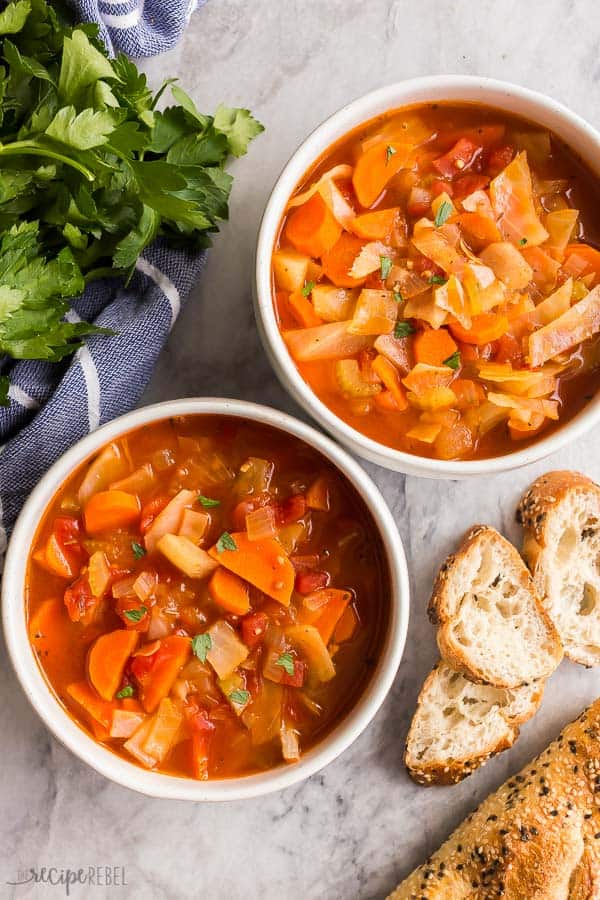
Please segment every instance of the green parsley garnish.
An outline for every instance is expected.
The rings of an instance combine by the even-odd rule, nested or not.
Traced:
[[[275,665],[282,667],[288,675],[293,676],[295,670],[293,657],[289,652],[285,652],[279,656],[275,663]]]
[[[247,690],[243,690],[234,690],[228,695],[230,700],[234,703],[238,705],[244,705],[250,700],[250,694]]]
[[[447,279],[440,275],[434,274],[429,279],[429,284],[434,285],[443,285],[447,283]]]
[[[460,351],[457,350],[449,357],[443,361],[443,364],[449,367],[454,370],[456,370],[460,367],[461,363],[461,358]]]
[[[212,648],[212,639],[209,633],[197,634],[192,639],[192,651],[197,658],[203,663],[206,661],[208,651]]]
[[[414,327],[409,321],[403,320],[397,322],[395,326],[394,333],[395,338],[403,338],[407,337],[415,331]]]
[[[439,227],[445,223],[452,213],[453,208],[451,203],[447,201],[443,201],[440,205],[437,211],[434,222],[435,227]]]
[[[527,242],[527,238],[524,237],[520,239],[519,244],[522,246],[526,245],[528,241]]]
[[[392,265],[392,261],[389,257],[385,256],[380,256],[380,260],[381,276],[382,280],[386,280],[390,272]]]
[[[308,297],[311,293],[315,286],[315,281],[307,281],[303,287],[301,292],[304,297]]]
[[[392,146],[391,145],[387,145],[386,150],[386,166],[388,163],[392,156],[396,154],[397,150]]]
[[[116,698],[122,699],[134,696],[134,689],[132,685],[127,685],[115,694]]]
[[[393,291],[393,297],[394,301],[398,303],[402,302],[403,299],[401,293],[398,291]]]
[[[82,294],[87,283],[106,275],[131,277],[141,252],[159,235],[189,248],[207,244],[209,235],[225,219],[232,178],[225,170],[230,158],[244,155],[250,141],[264,129],[247,110],[220,106],[212,116],[201,114],[191,97],[169,78],[156,93],[149,88],[146,76],[123,54],[110,59],[94,23],[75,24],[68,14],[68,4],[33,0],[14,0],[0,5],[0,54],[1,190],[2,216],[0,224],[0,330],[3,356],[56,362],[74,353],[86,335],[115,333],[82,320],[65,317],[72,299]],[[168,86],[175,101],[159,110],[158,100]],[[0,375],[0,402],[4,399],[6,379]]]
[[[144,547],[136,541],[132,541],[131,546],[135,559],[140,560],[146,553]]]
[[[139,609],[135,609],[125,610],[123,614],[130,621],[136,623],[140,621],[147,612],[147,608],[145,606],[141,606]]]
[[[197,499],[200,504],[205,508],[211,508],[220,506],[221,501],[216,499],[210,498],[203,495],[199,495]]]
[[[220,553],[224,551],[224,550],[235,551],[238,549],[234,539],[228,532],[224,532],[219,538],[216,545],[217,551]]]

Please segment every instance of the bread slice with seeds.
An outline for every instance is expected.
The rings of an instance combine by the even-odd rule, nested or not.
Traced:
[[[479,525],[471,529],[458,551],[447,559],[437,576],[429,606],[429,614],[432,621],[439,626],[437,637],[441,656],[450,667],[475,682],[506,688],[514,688],[544,679],[550,675],[562,659],[562,647],[559,637],[536,592],[530,573],[515,548],[493,528]]]
[[[600,700],[597,700],[538,757],[507,782],[460,825],[447,841],[390,894],[389,900],[458,900],[462,898],[520,900],[535,898],[549,900],[589,900],[600,896],[600,807],[597,790],[600,779]]]
[[[535,481],[522,499],[517,512],[517,519],[524,527],[523,554],[531,570],[535,584],[546,610],[559,633],[566,653],[572,660],[587,666],[600,665],[600,487],[583,474],[567,471],[555,471],[542,476]]]
[[[519,733],[519,725],[532,717],[539,707],[543,694],[543,685],[539,683],[510,690],[472,683],[441,661],[428,676],[422,688],[407,740],[405,756],[405,763],[412,779],[421,784],[452,784],[460,781],[486,762],[493,755],[512,746]]]

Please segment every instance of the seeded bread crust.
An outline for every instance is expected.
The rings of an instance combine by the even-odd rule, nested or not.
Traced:
[[[558,634],[545,610],[537,593],[530,573],[515,548],[492,527],[477,524],[468,531],[458,551],[448,557],[441,567],[435,581],[428,609],[429,620],[438,627],[437,641],[441,656],[447,664],[473,682],[507,688],[515,688],[548,677],[561,661],[563,653]],[[471,549],[479,541],[493,541],[510,559],[511,576],[521,589],[529,595],[533,610],[533,615],[537,617],[541,630],[545,631],[546,645],[542,667],[530,677],[525,675],[510,681],[487,669],[477,667],[465,647],[458,643],[454,634],[456,618],[452,616],[449,607],[449,593],[453,583],[460,580],[463,562]],[[524,666],[528,664],[528,659],[523,659]],[[534,649],[539,653],[539,647]]]
[[[473,684],[457,673],[452,672],[443,661],[436,665],[423,684],[406,742],[404,762],[411,777],[415,782],[426,786],[455,784],[464,779],[498,753],[512,746],[520,732],[518,726],[531,718],[540,706],[544,691],[544,683],[537,683],[528,688],[519,688],[516,692]],[[474,728],[466,719],[460,723],[460,730],[465,736],[458,737],[456,724],[445,722],[442,729],[447,735],[450,728],[456,736],[453,751],[460,751],[456,756],[449,756],[447,751],[436,750],[437,755],[433,758],[420,757],[418,748],[425,745],[426,723],[424,719],[431,710],[431,704],[437,702],[436,681],[449,675],[463,687],[470,686],[469,694],[480,700],[479,706],[473,703],[473,714],[480,718],[478,724],[486,729],[486,745],[478,745],[469,734]],[[442,700],[445,708],[446,702],[450,708],[457,700],[448,692]],[[434,723],[443,711],[438,709],[433,711]],[[481,707],[489,703],[489,711],[482,713]],[[522,698],[519,706],[514,702],[517,696]],[[434,744],[428,743],[429,756]]]
[[[600,617],[583,614],[582,618],[577,618],[578,590],[582,591],[586,578],[586,555],[595,555],[585,544],[598,532],[597,520],[591,528],[584,527],[577,544],[566,562],[558,557],[556,542],[558,532],[576,527],[578,514],[593,521],[600,517],[600,486],[581,473],[569,471],[554,471],[539,477],[530,487],[520,502],[516,515],[517,521],[524,529],[522,553],[531,571],[535,583],[546,609],[554,621],[563,641],[566,655],[575,662],[588,666],[600,665]]]
[[[600,698],[566,728],[544,752],[485,801],[422,866],[417,869],[390,895],[389,900],[486,900],[490,898],[554,900],[589,900],[600,897]]]

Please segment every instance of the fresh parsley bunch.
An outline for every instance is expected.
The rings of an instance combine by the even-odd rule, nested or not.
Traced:
[[[200,113],[190,97],[170,80],[154,95],[148,87],[145,75],[124,55],[110,60],[93,24],[72,26],[56,2],[51,6],[44,0],[13,0],[0,11],[0,335],[0,354],[19,359],[60,360],[79,346],[83,335],[98,331],[92,324],[64,322],[69,298],[80,294],[89,280],[109,274],[130,277],[140,252],[160,234],[181,246],[206,247],[219,221],[227,218],[232,177],[223,169],[228,158],[245,154],[249,141],[264,129],[247,110],[219,107],[213,117]],[[157,103],[168,86],[177,104],[158,111]],[[1,378],[4,395],[9,380]]]

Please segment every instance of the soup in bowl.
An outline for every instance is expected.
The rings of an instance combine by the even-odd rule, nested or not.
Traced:
[[[224,784],[241,780],[270,785],[269,776],[284,767],[303,777],[356,711],[374,710],[368,697],[390,683],[401,652],[405,624],[398,615],[398,576],[403,579],[404,562],[395,553],[400,543],[382,499],[369,482],[366,496],[354,482],[354,473],[341,468],[339,453],[308,428],[279,414],[243,403],[184,401],[132,414],[68,470],[35,520],[25,511],[32,542],[20,576],[25,602],[23,619],[29,647],[27,664],[10,621],[17,616],[14,571],[21,522],[9,551],[4,589],[8,604],[6,632],[18,673],[45,685],[44,713],[49,706],[63,740],[65,720],[77,729],[100,770],[112,776],[113,762],[136,783],[135,767],[150,793],[173,796],[199,796],[231,796]]]
[[[324,149],[297,182],[281,208],[282,191],[276,190],[265,216],[257,260],[259,322],[275,364],[288,386],[337,434],[365,455],[397,468],[438,474],[483,471],[492,459],[500,469],[536,457],[535,446],[562,435],[596,395],[600,374],[600,222],[597,214],[600,189],[595,175],[552,127],[532,119],[511,112],[508,97],[502,107],[476,102],[473,88],[463,101],[434,99],[390,110],[356,125]],[[268,302],[264,295],[268,234],[272,237]],[[358,108],[376,108],[381,92],[356,103]],[[352,105],[337,116],[348,120]],[[317,131],[306,143],[319,144]],[[398,92],[411,95],[409,82]],[[281,215],[275,228],[275,208]]]

